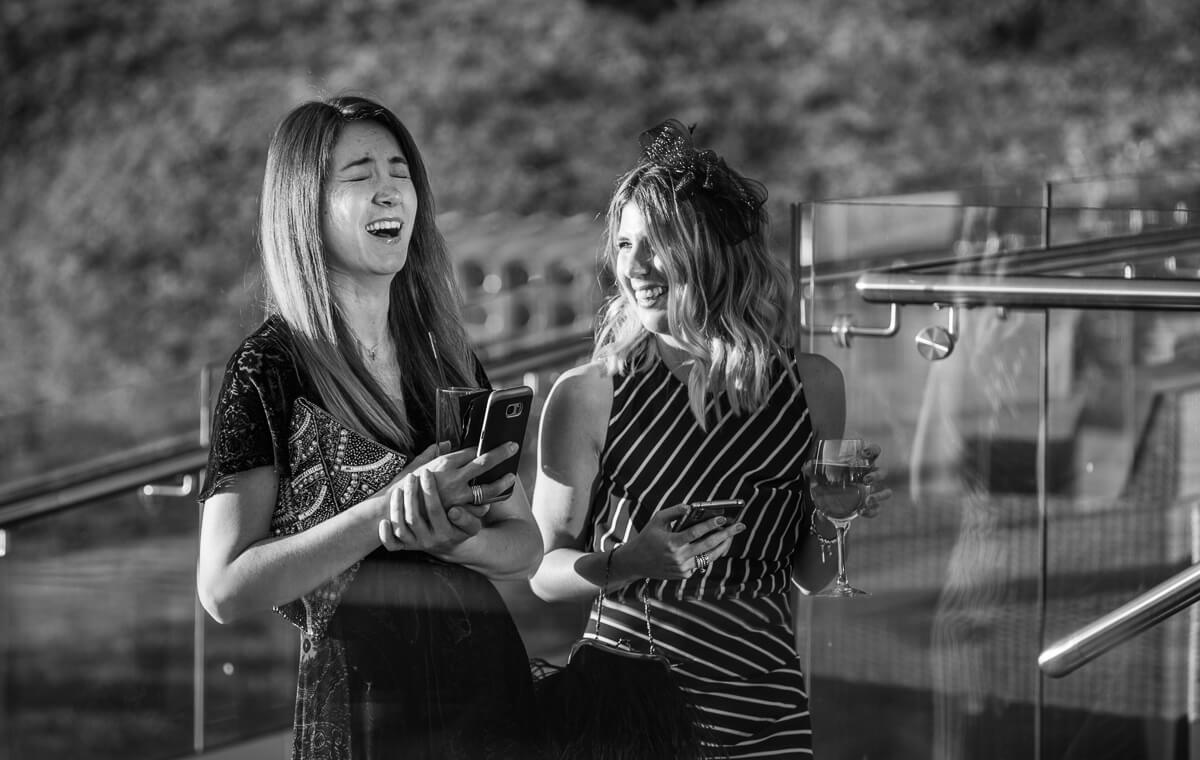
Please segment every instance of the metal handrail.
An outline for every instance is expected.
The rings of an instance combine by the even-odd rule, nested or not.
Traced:
[[[1165,310],[1200,310],[1200,281],[1188,278],[1155,278],[1068,276],[1061,273],[1122,263],[1130,267],[1134,261],[1191,253],[1200,255],[1200,227],[1186,226],[1141,234],[1097,239],[1035,249],[1010,251],[953,261],[948,259],[859,273],[855,287],[864,300],[875,303],[1038,308]]]
[[[8,506],[43,494],[48,491],[75,488],[119,472],[146,468],[194,451],[202,445],[195,434],[184,434],[155,440],[126,448],[81,462],[59,467],[31,476],[0,485],[0,516]]]
[[[62,468],[0,488],[0,527],[16,522],[75,507],[88,502],[135,490],[146,484],[201,471],[207,463],[208,445],[190,436],[168,438],[73,467]],[[578,331],[534,350],[491,363],[489,374],[494,381],[506,380],[588,355],[591,347],[590,332]]]
[[[972,306],[1004,306],[1020,308],[1041,308],[1163,310],[1200,310],[1200,280],[1133,279],[1090,277],[977,275],[969,274],[917,274],[897,272],[869,272],[859,276],[855,287],[866,301],[882,303]]]
[[[1120,644],[1174,615],[1200,600],[1200,563],[1174,576],[1100,618],[1051,644],[1039,655],[1038,664],[1042,672],[1049,676],[1057,678],[1068,674]]]
[[[84,503],[137,489],[148,483],[188,473],[196,473],[206,465],[208,450],[197,442],[191,450],[151,463],[130,462],[125,467],[75,485],[55,487],[56,480],[48,478],[44,489],[34,495],[10,502],[0,507],[0,526],[71,508]]]

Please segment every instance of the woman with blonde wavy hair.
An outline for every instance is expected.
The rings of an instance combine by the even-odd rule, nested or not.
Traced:
[[[812,746],[806,687],[795,647],[789,591],[793,582],[814,592],[830,580],[836,568],[820,549],[835,533],[809,506],[803,469],[816,439],[841,437],[845,419],[845,391],[840,369],[821,356],[793,351],[786,314],[790,278],[767,249],[765,189],[729,168],[714,152],[693,147],[690,130],[671,119],[642,134],[642,158],[619,179],[608,208],[604,258],[617,287],[601,314],[592,362],[561,375],[543,408],[533,508],[547,552],[531,583],[536,594],[548,601],[597,597],[585,637],[612,647],[666,656],[679,688],[690,698],[703,749],[687,756],[760,757],[810,754]],[[740,500],[745,505],[679,530],[676,524],[691,503]]]
[[[260,246],[270,303],[268,319],[240,345],[228,362],[215,411],[205,486],[197,579],[200,602],[221,623],[272,607],[302,630],[292,757],[305,759],[530,757],[535,751],[528,658],[514,622],[491,580],[528,578],[542,556],[540,539],[523,489],[512,475],[481,487],[470,481],[516,451],[511,443],[477,457],[472,449],[436,455],[434,406],[436,385],[489,386],[461,325],[449,261],[435,219],[432,191],[416,143],[395,114],[372,100],[349,96],[299,105],[281,121],[269,145],[261,201]]]

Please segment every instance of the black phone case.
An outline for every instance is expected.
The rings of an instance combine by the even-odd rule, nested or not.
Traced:
[[[533,390],[525,385],[491,392],[483,413],[476,455],[481,455],[507,442],[515,442],[522,448],[530,414],[533,397]],[[521,452],[518,453],[472,480],[472,484],[487,484],[509,473],[517,474]],[[510,494],[512,490],[505,492],[504,498]]]

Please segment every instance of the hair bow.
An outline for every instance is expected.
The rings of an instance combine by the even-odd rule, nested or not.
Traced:
[[[664,169],[672,175],[675,196],[688,199],[702,211],[708,212],[718,231],[728,244],[734,245],[757,233],[763,221],[761,209],[766,199],[766,189],[759,183],[745,178],[728,167],[723,159],[712,150],[695,148],[692,141],[694,126],[686,127],[676,119],[669,119],[643,132],[638,138],[642,148],[642,161]]]

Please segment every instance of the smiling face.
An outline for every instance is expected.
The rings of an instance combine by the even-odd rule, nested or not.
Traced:
[[[669,335],[667,304],[669,285],[667,276],[663,270],[660,256],[655,252],[649,239],[645,216],[642,209],[633,201],[625,204],[621,212],[615,239],[616,250],[615,269],[618,284],[645,329],[658,335]]]
[[[395,137],[381,124],[369,121],[348,123],[344,126],[334,147],[324,190],[324,207],[322,225],[330,274],[336,278],[347,278],[362,282],[377,280],[386,283],[405,266],[417,210],[417,194],[406,159]]]

